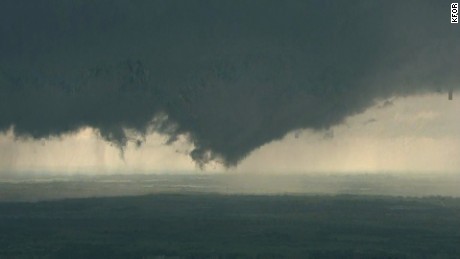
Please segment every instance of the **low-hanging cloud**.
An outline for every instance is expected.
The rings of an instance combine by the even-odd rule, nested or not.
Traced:
[[[305,128],[323,130],[342,122],[346,117],[363,111],[377,100],[397,96],[459,88],[460,26],[450,23],[450,1],[203,1],[148,0],[144,1],[76,1],[72,0],[19,1],[5,0],[0,5],[0,132],[13,128],[15,135],[45,138],[73,132],[88,125],[97,129],[103,138],[123,148],[130,139],[127,129],[141,137],[151,129],[170,135],[171,141],[186,133],[196,148],[189,154],[200,166],[215,158],[228,166],[235,165],[251,151],[294,130]]]

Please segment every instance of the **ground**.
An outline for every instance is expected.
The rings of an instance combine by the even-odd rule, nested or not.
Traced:
[[[51,258],[283,258],[460,258],[460,199],[442,197],[414,198],[344,195],[329,196],[299,195],[238,195],[178,193],[174,194],[160,194],[130,197],[95,198],[34,202],[0,202],[0,258],[40,257]]]

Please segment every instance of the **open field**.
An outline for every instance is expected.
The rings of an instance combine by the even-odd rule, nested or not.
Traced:
[[[441,197],[413,198],[347,195],[241,195],[176,193],[126,197],[94,198],[33,202],[0,202],[0,258],[28,258],[32,256],[50,258],[255,258],[418,258],[460,258],[460,199]]]
[[[205,193],[267,195],[305,195],[357,195],[414,197],[437,196],[460,197],[460,174],[426,174],[402,175],[378,173],[369,174],[331,175],[330,174],[294,175],[285,174],[273,175],[241,174],[205,174],[201,175],[193,174],[174,175],[162,174],[149,174],[103,175],[75,175],[71,176],[61,175],[48,175],[26,174],[0,178],[0,202],[11,201],[32,201],[55,200],[70,198],[85,198],[104,197],[135,196],[164,193]]]

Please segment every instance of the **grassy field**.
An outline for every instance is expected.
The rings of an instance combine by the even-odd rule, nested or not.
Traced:
[[[131,197],[93,198],[35,202],[0,202],[0,257],[5,258],[161,258],[327,258],[460,258],[460,199],[443,197],[417,198],[342,195],[336,196],[268,195],[245,195],[189,194],[161,194]]]

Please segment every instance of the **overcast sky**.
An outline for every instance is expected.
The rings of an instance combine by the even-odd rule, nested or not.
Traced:
[[[120,172],[179,172],[220,171],[292,173],[317,172],[458,172],[460,168],[460,104],[456,95],[460,90],[458,62],[460,55],[460,26],[450,23],[450,1],[147,1],[6,1],[0,4],[0,172],[26,171],[107,173]],[[448,101],[448,89],[454,89],[454,100]]]

